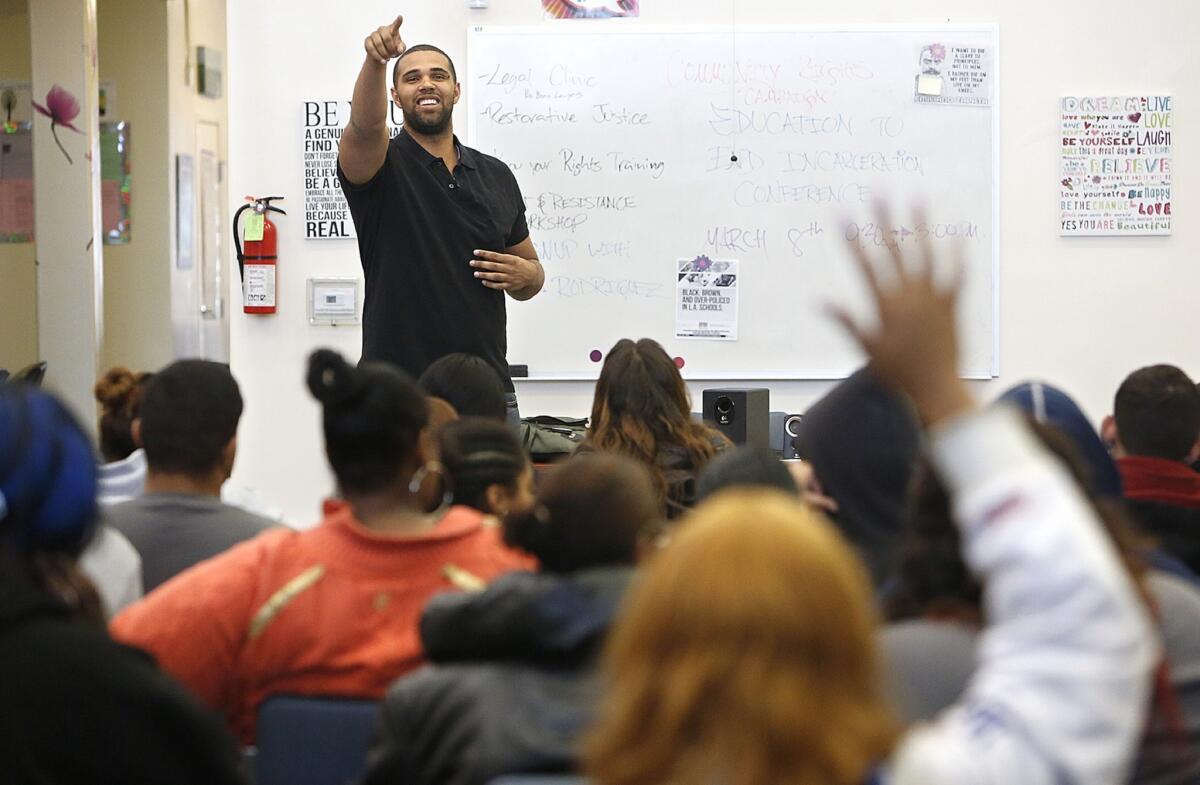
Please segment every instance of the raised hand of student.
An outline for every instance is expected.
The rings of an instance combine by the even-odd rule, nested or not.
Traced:
[[[974,407],[971,397],[958,374],[958,336],[955,307],[962,282],[963,263],[960,257],[953,259],[954,271],[948,283],[937,280],[935,256],[928,237],[915,242],[912,249],[903,248],[885,207],[879,207],[877,219],[886,239],[886,254],[883,260],[872,260],[858,241],[850,242],[850,250],[866,281],[879,322],[872,330],[853,319],[843,308],[833,307],[833,314],[863,348],[879,377],[887,383],[906,392],[913,400],[924,423],[931,425]],[[923,222],[922,216],[918,215],[915,222]]]
[[[405,51],[406,46],[400,35],[399,31],[403,21],[403,16],[397,16],[392,23],[379,27],[365,39],[364,44],[367,55],[385,65],[389,60],[400,56]]]

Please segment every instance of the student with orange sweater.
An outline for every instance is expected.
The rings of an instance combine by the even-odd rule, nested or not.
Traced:
[[[503,545],[499,534],[477,510],[456,506],[441,514],[424,514],[415,498],[421,479],[434,465],[427,466],[419,437],[427,421],[426,401],[413,383],[393,367],[368,363],[355,368],[331,350],[317,350],[309,360],[308,387],[323,405],[326,448],[342,497],[326,503],[324,522],[307,531],[273,530],[185,571],[113,620],[112,631],[116,638],[145,649],[211,706],[222,711],[234,732],[247,744],[255,740],[255,710],[267,696],[280,693],[378,699],[391,681],[423,661],[416,621],[427,599],[438,592],[483,581],[530,563]]]

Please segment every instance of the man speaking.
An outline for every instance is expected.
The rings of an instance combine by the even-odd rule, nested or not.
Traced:
[[[356,228],[365,281],[362,359],[391,361],[416,378],[437,358],[455,351],[478,355],[496,369],[509,393],[509,419],[519,417],[506,358],[505,292],[515,300],[528,300],[541,290],[545,276],[527,229],[524,202],[515,178],[504,162],[462,145],[452,131],[452,110],[462,94],[453,63],[443,51],[431,45],[406,46],[399,33],[403,16],[376,30],[365,39],[365,59],[354,87],[350,118],[339,143],[338,176]],[[403,129],[389,141],[385,95],[388,62],[395,58],[390,99],[403,111]]]

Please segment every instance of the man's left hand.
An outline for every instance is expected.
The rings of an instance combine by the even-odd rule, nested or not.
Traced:
[[[535,259],[527,259],[516,255],[483,250],[474,250],[475,258],[469,263],[475,270],[474,275],[486,287],[505,291],[517,299],[526,299],[539,291],[544,280],[544,275],[540,263]]]

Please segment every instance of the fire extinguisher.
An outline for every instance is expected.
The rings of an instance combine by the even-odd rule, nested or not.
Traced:
[[[284,199],[278,196],[256,198],[247,196],[247,203],[236,211],[233,220],[233,235],[242,283],[244,312],[250,314],[276,314],[277,231],[275,225],[265,214],[272,211],[286,216],[286,211],[272,205],[272,201]],[[239,220],[246,210],[254,210],[246,223],[244,249],[240,239]]]

